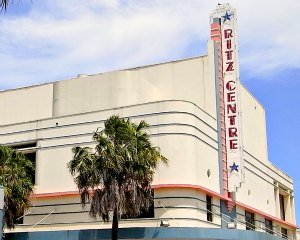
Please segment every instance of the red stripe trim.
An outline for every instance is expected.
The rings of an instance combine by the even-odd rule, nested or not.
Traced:
[[[79,192],[77,191],[67,191],[65,192],[59,192],[45,193],[35,194],[31,196],[31,199],[48,198],[62,197],[67,196],[78,196],[79,194]]]
[[[257,213],[267,218],[275,221],[292,228],[297,228],[297,226],[291,223],[282,220],[278,218],[263,212],[255,208],[249,206],[240,202],[233,202],[232,199],[218,193],[207,188],[198,185],[184,184],[160,184],[156,185],[151,185],[152,189],[180,188],[184,188],[198,190],[212,196],[220,198],[220,199],[228,201],[232,203],[235,203],[237,206],[242,207],[252,212]],[[65,192],[60,192],[46,193],[34,194],[31,199],[48,198],[64,197],[71,196],[76,196],[80,195],[78,191],[69,191]]]
[[[218,48],[217,53],[218,59],[215,59],[215,64],[218,64],[219,70],[219,90],[220,94],[219,96],[220,104],[219,108],[221,119],[221,128],[222,146],[222,150],[223,154],[222,154],[223,180],[222,178],[223,184],[223,195],[224,197],[228,197],[228,181],[227,162],[227,158],[226,137],[225,114],[225,107],[224,94],[225,90],[224,89],[223,68],[223,64],[222,43],[222,36],[221,27],[220,23],[211,23],[211,39],[214,41],[218,43]]]

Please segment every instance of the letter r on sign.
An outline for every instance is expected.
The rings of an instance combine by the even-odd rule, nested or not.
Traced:
[[[232,33],[232,29],[227,29],[225,30],[224,31],[225,39],[232,37],[233,37]]]

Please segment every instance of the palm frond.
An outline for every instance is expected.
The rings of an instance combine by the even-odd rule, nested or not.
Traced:
[[[10,0],[1,0],[0,7],[1,11],[4,11],[2,10],[6,11],[8,6],[10,2],[13,2]]]
[[[98,143],[95,147],[95,152],[92,153],[90,148],[77,147],[73,148],[73,159],[67,164],[81,195],[81,201],[83,205],[88,201],[91,200],[90,212],[90,216],[95,218],[100,216],[105,222],[109,221],[109,214],[116,211],[118,215],[137,216],[143,211],[148,209],[153,199],[150,185],[152,181],[157,167],[160,162],[167,163],[168,160],[161,154],[159,148],[152,145],[149,134],[146,131],[149,126],[145,121],[141,121],[137,124],[132,122],[128,119],[120,118],[117,114],[107,119],[104,124],[104,129],[98,130],[93,134],[93,139]]]
[[[31,205],[29,198],[33,192],[34,188],[33,184],[31,180],[31,175],[34,170],[34,167],[31,161],[27,159],[22,153],[17,150],[4,146],[0,146],[0,183],[4,188],[4,221],[7,228],[14,228],[15,222],[16,219],[24,214],[24,213]]]

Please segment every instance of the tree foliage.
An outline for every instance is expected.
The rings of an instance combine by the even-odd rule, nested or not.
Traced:
[[[0,12],[3,11],[5,12],[7,9],[9,5],[14,3],[14,0],[6,0],[0,0]],[[16,3],[20,3],[23,1],[21,0],[15,0],[16,1],[18,2]],[[29,0],[31,1],[33,0]]]
[[[31,205],[29,198],[33,192],[33,182],[32,184],[30,173],[34,172],[34,167],[31,161],[26,158],[22,153],[15,149],[8,147],[4,146],[0,146],[0,183],[4,188],[4,221],[7,228],[14,228],[14,222],[17,218],[22,216],[24,213]]]
[[[94,151],[88,147],[82,147],[78,146],[73,148],[74,157],[68,164],[68,168],[73,176],[81,197],[81,201],[83,205],[91,201],[90,214],[93,218],[100,217],[107,223],[110,218],[110,214],[113,213],[113,224],[112,239],[117,239],[116,234],[117,222],[120,215],[133,216],[137,216],[144,210],[148,210],[152,199],[151,189],[150,185],[152,181],[157,166],[160,161],[167,163],[167,159],[161,155],[159,149],[151,144],[150,138],[146,131],[148,124],[143,120],[137,125],[128,119],[121,118],[117,116],[113,116],[105,121],[105,126],[103,130],[94,132],[93,138],[97,143]]]
[[[1,0],[0,7],[0,9],[6,11],[7,8],[9,3],[12,1],[10,0]]]

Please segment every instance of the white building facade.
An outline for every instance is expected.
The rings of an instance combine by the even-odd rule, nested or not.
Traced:
[[[112,224],[92,219],[88,215],[88,205],[84,210],[81,206],[77,189],[66,165],[72,158],[72,146],[95,146],[92,137],[94,131],[103,125],[105,119],[114,114],[136,121],[144,120],[150,124],[149,132],[154,145],[160,147],[162,154],[170,160],[168,166],[159,165],[152,186],[154,190],[154,206],[147,215],[132,219],[121,219],[120,224],[121,238],[183,238],[242,239],[246,236],[256,239],[275,239],[279,237],[295,239],[296,235],[293,184],[292,179],[268,161],[265,113],[264,108],[239,81],[235,11],[231,6],[225,4],[218,6],[211,16],[211,38],[208,43],[208,53],[204,56],[124,70],[92,75],[80,75],[76,78],[41,85],[9,90],[0,92],[0,144],[16,147],[25,153],[35,163],[35,194],[32,198],[33,207],[26,213],[17,226],[8,236],[18,239],[39,239],[90,239],[105,239]]]

